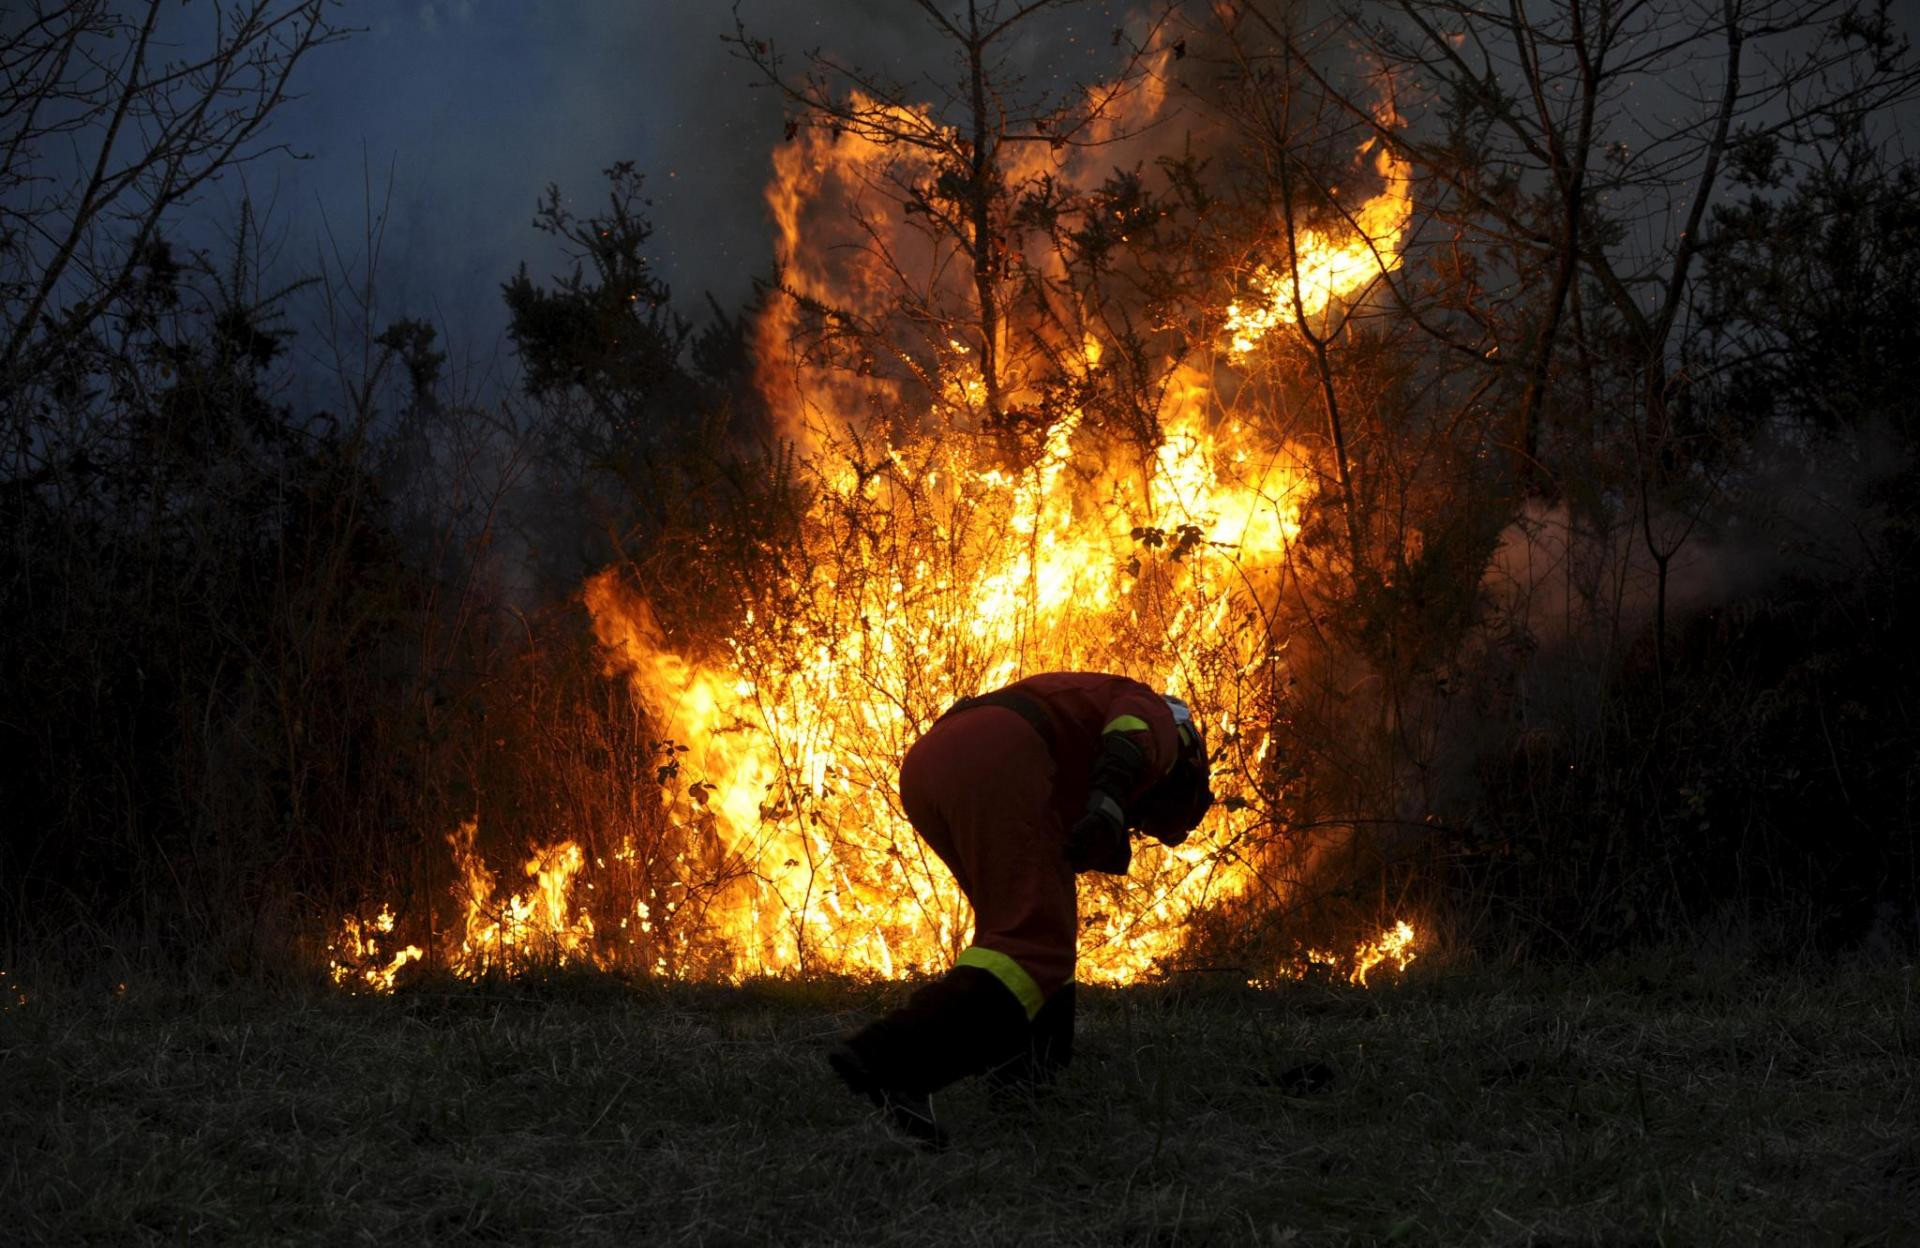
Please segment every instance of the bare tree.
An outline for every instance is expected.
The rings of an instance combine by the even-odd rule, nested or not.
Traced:
[[[1725,474],[1724,446],[1694,397],[1700,362],[1688,357],[1703,254],[1716,206],[1728,202],[1733,184],[1772,186],[1819,160],[1819,151],[1920,93],[1920,72],[1885,0],[1573,0],[1557,6],[1480,5],[1458,0],[1389,0],[1301,30],[1292,9],[1250,1],[1231,14],[1293,52],[1298,70],[1412,168],[1424,227],[1414,246],[1428,262],[1410,263],[1392,279],[1399,308],[1481,376],[1490,401],[1504,416],[1503,448],[1513,498],[1570,499],[1609,548],[1630,524],[1652,566],[1656,652],[1663,648],[1671,569]],[[1332,33],[1351,39],[1389,78],[1408,120],[1388,123],[1367,95],[1340,82],[1310,45]]]
[[[1045,426],[1047,413],[1021,409],[1060,367],[1061,344],[1033,327],[1061,327],[1076,314],[1050,297],[1025,255],[1024,242],[1070,212],[1056,177],[1061,158],[1086,149],[1110,146],[1131,136],[1122,115],[1142,83],[1151,44],[1166,14],[1148,23],[1148,36],[1127,45],[1106,85],[1031,86],[1009,70],[1007,61],[1023,40],[1044,36],[1043,16],[1072,6],[1071,0],[971,0],[962,8],[914,0],[933,32],[952,49],[960,69],[955,81],[908,82],[815,52],[793,73],[775,46],[752,35],[736,16],[737,49],[782,93],[793,111],[788,138],[808,128],[849,136],[892,154],[872,165],[865,188],[914,227],[931,250],[931,262],[909,265],[899,252],[898,233],[862,216],[863,246],[899,297],[889,323],[910,327],[906,342],[844,309],[816,308],[831,324],[827,334],[857,339],[862,362],[877,348],[940,404],[941,362],[963,354],[978,368],[980,424],[1003,435]],[[1026,300],[1025,331],[1014,328],[1013,305]],[[1077,334],[1066,350],[1078,352]]]
[[[1604,349],[1633,374],[1633,391],[1653,441],[1668,438],[1678,331],[1688,316],[1709,209],[1726,192],[1729,167],[1771,154],[1791,162],[1833,131],[1916,95],[1920,73],[1883,0],[1692,0],[1670,5],[1637,0],[1575,0],[1538,11],[1517,4],[1490,8],[1453,0],[1398,0],[1364,9],[1350,24],[1408,97],[1428,104],[1426,126],[1380,129],[1381,137],[1420,169],[1428,208],[1440,222],[1502,257],[1518,316],[1482,320],[1475,345],[1512,376],[1517,399],[1512,451],[1527,473],[1538,471],[1561,377],[1555,363],[1564,345],[1580,360],[1577,389],[1592,386],[1593,356]],[[1366,116],[1362,101],[1349,100],[1355,118]]]
[[[284,147],[266,139],[267,121],[287,99],[291,75],[310,52],[345,33],[328,19],[333,0],[225,0],[170,16],[161,0],[126,6],[99,0],[37,1],[0,20],[0,375],[0,391],[12,393],[48,359],[76,343],[127,291],[161,235],[168,214],[224,172]]]

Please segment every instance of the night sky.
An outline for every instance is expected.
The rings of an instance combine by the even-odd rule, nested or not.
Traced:
[[[724,307],[738,306],[771,263],[762,192],[782,129],[782,104],[720,37],[733,29],[732,6],[720,0],[583,0],[536,5],[498,0],[347,0],[338,19],[365,31],[313,55],[298,75],[299,98],[278,117],[276,136],[310,159],[260,164],[207,197],[209,219],[230,218],[242,191],[272,205],[287,277],[314,271],[327,227],[349,252],[358,252],[370,173],[376,211],[391,179],[390,215],[380,269],[385,313],[432,319],[460,359],[487,361],[507,345],[499,286],[523,259],[540,278],[562,267],[559,257],[530,225],[537,197],[555,181],[578,207],[590,212],[606,165],[632,159],[648,176],[658,263],[683,313],[699,317],[710,292]],[[813,46],[908,79],[942,68],[926,54],[944,54],[920,17],[895,0],[747,0],[740,12],[753,34],[770,39],[794,60]],[[1054,22],[1020,50],[1037,79],[1081,77],[1104,61],[1119,4],[1092,4]]]

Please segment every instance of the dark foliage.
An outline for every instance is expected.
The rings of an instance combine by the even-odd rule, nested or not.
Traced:
[[[1877,422],[1892,422],[1910,450],[1917,433],[1910,386],[1920,345],[1920,167],[1910,162],[1890,166],[1883,154],[1857,140],[1843,144],[1786,197],[1755,194],[1716,213],[1715,246],[1709,254],[1705,316],[1718,350],[1731,363],[1724,407],[1739,412],[1748,431],[1782,420],[1827,433]]]
[[[1920,937],[1920,856],[1916,856],[1915,797],[1920,791],[1920,726],[1915,720],[1914,586],[1920,583],[1920,476],[1911,396],[1920,385],[1920,340],[1915,339],[1920,173],[1850,144],[1785,196],[1758,196],[1722,211],[1707,256],[1708,334],[1696,362],[1705,375],[1684,409],[1690,438],[1713,440],[1693,461],[1735,462],[1761,444],[1848,482],[1846,541],[1824,544],[1769,585],[1676,624],[1662,669],[1649,635],[1606,673],[1598,700],[1512,738],[1509,749],[1482,762],[1483,795],[1453,881],[1523,943],[1590,953],[1706,926],[1738,926],[1773,944],[1842,948],[1869,942],[1908,946]]]
[[[57,927],[77,920],[187,948],[220,943],[241,961],[287,932],[262,930],[293,898],[334,891],[375,856],[368,825],[392,788],[378,745],[402,622],[419,592],[384,517],[385,500],[367,465],[364,431],[323,413],[297,414],[270,393],[288,335],[276,323],[282,293],[251,294],[239,270],[178,261],[163,242],[152,243],[133,297],[115,309],[120,337],[99,325],[56,371],[17,390],[12,414],[23,434],[0,482],[0,617],[5,636],[0,662],[0,804],[9,812],[0,863],[10,929]]]
[[[1481,821],[1453,864],[1453,885],[1486,909],[1489,930],[1546,954],[1593,954],[1703,929],[1732,929],[1774,953],[1912,940],[1920,872],[1915,852],[1914,796],[1920,785],[1920,739],[1909,703],[1917,674],[1906,638],[1919,623],[1906,597],[1886,581],[1847,586],[1802,579],[1692,621],[1674,646],[1673,667],[1662,686],[1643,651],[1611,678],[1604,705],[1483,763]]]
[[[642,191],[643,179],[631,162],[621,162],[604,171],[608,184],[607,211],[581,219],[567,207],[559,187],[550,184],[534,218],[534,228],[555,238],[574,267],[548,290],[530,279],[525,263],[502,290],[511,316],[510,332],[524,368],[526,391],[535,397],[579,389],[617,437],[644,438],[648,404],[672,392],[687,398],[680,361],[691,328],[671,312],[669,289],[654,274],[645,248],[653,233]]]

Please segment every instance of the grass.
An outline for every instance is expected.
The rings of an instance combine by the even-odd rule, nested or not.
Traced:
[[[245,1242],[867,1242],[1920,1244],[1920,1108],[1914,1100],[1915,977],[1911,966],[1829,965],[1765,973],[1657,957],[1584,971],[1503,973],[1437,967],[1373,991],[1302,983],[1267,992],[1195,984],[1085,993],[1077,1064],[1048,1102],[1007,1112],[967,1085],[938,1098],[955,1143],[941,1156],[906,1148],[825,1074],[823,1046],[899,993],[899,987],[767,984],[738,989],[635,987],[596,977],[443,988],[381,999],[234,987],[216,992],[137,984],[124,993],[50,992],[0,1012],[0,1239],[29,1243]]]

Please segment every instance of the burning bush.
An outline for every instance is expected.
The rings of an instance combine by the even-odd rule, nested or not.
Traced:
[[[1172,228],[1202,194],[1191,167],[1156,192],[1137,176],[1097,174],[1099,155],[1147,129],[1167,102],[1155,81],[1170,53],[1143,48],[1131,74],[1027,120],[998,116],[955,126],[871,83],[847,96],[798,95],[804,127],[778,155],[771,189],[783,283],[755,329],[761,394],[794,452],[768,467],[783,483],[762,514],[689,534],[668,562],[645,551],[590,578],[582,592],[601,653],[649,724],[648,813],[628,832],[544,843],[525,864],[528,892],[502,886],[480,860],[471,823],[453,837],[463,912],[439,943],[447,965],[461,974],[512,965],[531,950],[669,975],[735,977],[824,971],[892,976],[941,968],[966,941],[971,922],[953,882],[905,824],[895,774],[904,749],[955,700],[1041,670],[1114,670],[1183,696],[1210,727],[1220,805],[1185,846],[1141,853],[1130,881],[1090,886],[1083,898],[1082,975],[1126,982],[1174,963],[1193,919],[1231,902],[1286,903],[1325,840],[1291,833],[1287,645],[1303,622],[1298,546],[1327,468],[1263,399],[1237,412],[1220,385],[1270,330],[1342,321],[1398,258],[1410,207],[1404,167],[1370,146],[1357,159],[1381,184],[1357,218],[1333,217],[1292,233],[1285,254],[1251,270],[1241,300],[1203,313],[1194,333],[1141,330],[1142,321],[1170,324],[1181,300],[1148,279],[1195,236]],[[1403,925],[1355,950],[1353,976],[1412,957],[1413,932]],[[351,940],[335,944],[336,977],[372,983],[389,951],[355,956]],[[1017,145],[1013,129],[1082,139]]]

